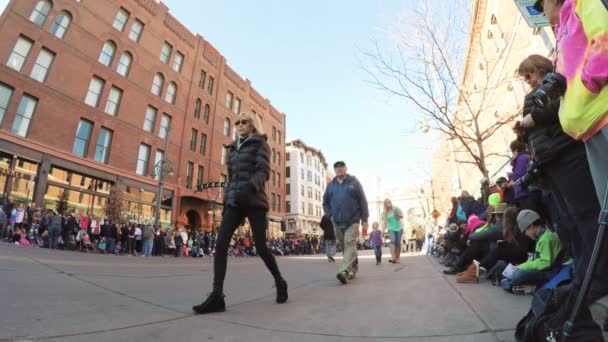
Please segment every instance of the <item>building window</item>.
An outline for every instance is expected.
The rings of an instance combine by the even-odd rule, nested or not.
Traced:
[[[213,94],[214,84],[214,78],[210,76],[209,79],[208,85],[207,89],[209,94],[211,95]]]
[[[199,153],[204,156],[206,153],[206,143],[207,137],[205,133],[201,134],[201,138],[200,142]]]
[[[114,55],[115,54],[116,46],[112,41],[106,41],[103,47],[98,60],[101,64],[103,64],[107,66],[111,66]]]
[[[118,30],[122,32],[125,29],[127,21],[128,21],[130,14],[128,11],[121,7],[117,13],[113,23],[113,27]]]
[[[122,90],[114,86],[112,86],[108,96],[104,111],[108,114],[115,116],[118,112],[123,92]]]
[[[290,201],[286,201],[286,212],[289,213],[291,212],[291,203]]]
[[[172,47],[169,43],[165,42],[161,50],[160,59],[163,63],[168,64],[169,62],[172,51]]]
[[[281,131],[279,130],[277,130],[277,143],[280,144],[281,144]]]
[[[272,137],[273,141],[277,142],[276,141],[277,131],[276,127],[273,126],[272,129]]]
[[[119,63],[116,70],[118,74],[123,75],[121,76],[127,77],[129,73],[130,69],[130,66],[132,62],[132,56],[129,52],[125,51],[126,52],[123,52],[119,60]]]
[[[11,53],[7,62],[7,66],[8,66],[20,72],[28,56],[30,51],[33,44],[33,41],[23,36],[20,36],[17,41]]]
[[[241,100],[237,97],[234,104],[233,112],[238,115],[240,112],[241,104]]]
[[[205,89],[206,73],[204,70],[201,70],[200,74],[199,83],[199,87],[204,90]]]
[[[190,150],[194,152],[196,151],[197,144],[198,132],[197,130],[193,128],[191,131]]]
[[[281,211],[281,197],[278,193],[276,196],[277,196],[276,207],[276,211],[279,212]]]
[[[96,147],[94,158],[95,161],[102,163],[107,164],[109,155],[113,132],[111,130],[102,127],[100,130]]]
[[[290,184],[286,184],[286,195],[290,195],[291,194],[290,187],[291,189]]]
[[[69,27],[71,23],[72,19],[71,15],[65,11],[61,11],[57,16],[51,28],[50,32],[58,38],[62,40]]]
[[[29,95],[25,94],[22,98],[18,107],[11,131],[13,133],[19,135],[23,137],[27,137],[31,121],[37,105],[38,101],[39,100]]]
[[[290,161],[290,154],[288,151],[286,154],[286,161]]]
[[[300,168],[301,174],[301,179],[303,180],[305,179],[305,175],[303,167],[301,170]]]
[[[272,172],[271,170],[271,175],[272,185],[275,186],[276,186],[276,174],[274,170]]]
[[[271,205],[272,211],[276,211],[276,196],[273,192],[271,195],[272,200],[271,203]]]
[[[167,92],[165,97],[165,101],[171,104],[175,104],[177,88],[176,84],[174,82],[170,82],[167,88]]]
[[[157,114],[157,109],[151,106],[148,106],[145,115],[144,124],[143,129],[148,132],[152,132],[154,130],[156,114]]]
[[[281,186],[281,175],[278,171],[277,173],[277,187],[280,188]]]
[[[301,163],[304,163],[304,156],[303,152],[300,152],[300,157]]]
[[[7,86],[1,83],[0,84],[0,126],[2,125],[5,114],[7,108],[13,93],[13,88]]]
[[[159,137],[163,139],[167,139],[171,123],[171,118],[168,114],[163,114],[161,118],[161,123],[159,133]]]
[[[493,14],[492,13],[491,19],[491,23],[492,25],[497,24],[497,19],[495,15]]]
[[[162,160],[163,160],[164,154],[164,152],[160,150],[156,150],[154,164],[154,169],[155,169],[160,165]],[[153,178],[157,180],[159,179],[159,175],[155,172],[153,172]]]
[[[311,200],[312,196],[312,187],[309,186],[308,189],[308,198],[310,198]]]
[[[221,157],[221,165],[225,165],[226,163],[227,154],[226,149],[223,145],[221,148],[222,148]]]
[[[488,30],[487,35],[487,39],[493,39],[493,34],[491,30]]]
[[[136,19],[133,23],[130,30],[128,37],[132,40],[136,42],[139,42],[141,35],[143,31],[144,25],[141,21]]]
[[[52,3],[46,0],[42,0],[37,3],[32,12],[30,16],[29,20],[33,22],[39,26],[43,26],[47,19],[50,12],[52,8]]]
[[[197,186],[203,184],[203,179],[204,167],[200,165],[198,166],[197,181]]]
[[[290,166],[286,167],[286,178],[290,178],[290,167],[288,167]]]
[[[42,48],[31,72],[30,77],[40,82],[44,82],[48,74],[50,68],[53,62],[55,57],[55,53],[45,48]]]
[[[150,151],[150,146],[149,146],[145,144],[140,144],[139,150],[138,157],[136,172],[139,175],[144,176],[148,174],[148,162]]]
[[[154,95],[160,96],[161,95],[164,82],[164,78],[162,74],[160,73],[156,73],[154,77],[152,86],[151,91]]]
[[[237,139],[237,129],[236,124],[234,127],[233,125],[232,132],[232,139],[235,140]]]
[[[184,55],[180,52],[178,51],[175,56],[172,68],[177,72],[180,73],[181,71],[184,59]]]
[[[194,117],[200,120],[201,110],[202,103],[200,99],[196,99],[195,104],[194,113]]]
[[[301,214],[303,214],[304,216],[305,212],[305,204],[303,201],[301,204]]]
[[[186,188],[188,189],[192,189],[193,174],[194,170],[194,165],[192,162],[188,162],[187,167],[187,171]]]
[[[93,107],[97,107],[99,103],[100,96],[105,84],[104,80],[95,76],[91,80],[85,100],[85,104],[89,105]]]
[[[313,214],[313,205],[314,204],[310,203],[308,205],[308,215],[312,216]]]
[[[301,185],[301,189],[300,193],[301,191],[301,196],[304,197],[305,195],[305,190],[304,185]]]
[[[210,106],[207,104],[206,103],[204,110],[203,118],[203,122],[207,124],[209,123],[210,110]]]
[[[93,125],[93,123],[87,120],[81,119],[78,126],[73,146],[73,154],[74,154],[80,157],[86,157],[90,138]]]
[[[275,163],[276,161],[276,151],[273,147],[272,149],[271,156],[272,163]]]
[[[234,94],[229,91],[228,90],[226,97],[226,106],[228,109],[232,109],[233,105],[233,100]]]
[[[231,123],[229,118],[226,118],[224,122],[224,134],[225,136],[229,136],[230,134]]]
[[[279,152],[277,152],[277,160],[279,167],[281,164],[281,153]]]

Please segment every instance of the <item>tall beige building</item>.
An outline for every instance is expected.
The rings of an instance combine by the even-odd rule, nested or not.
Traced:
[[[478,122],[487,127],[506,115],[520,113],[524,98],[528,90],[527,86],[518,76],[516,71],[521,61],[530,54],[540,54],[548,57],[553,53],[554,36],[550,28],[534,29],[529,27],[513,1],[497,0],[474,0],[471,15],[468,46],[462,69],[462,88],[470,94],[466,99],[473,106],[480,106],[480,97],[474,95],[478,89],[485,86],[492,89],[486,92],[484,110]],[[459,152],[458,143],[450,141],[444,137],[433,154],[433,186],[437,199],[436,203],[440,211],[445,212],[450,209],[450,197],[458,195],[466,189],[469,193],[479,195],[479,181],[483,176],[476,166],[465,163],[457,163],[456,160],[471,161],[471,157],[465,153]],[[510,171],[509,144],[515,137],[511,129],[512,125],[507,125],[494,133],[484,144],[485,154],[494,154],[487,159],[487,167],[492,181]],[[487,68],[495,68],[492,77],[487,77]],[[460,98],[457,107],[464,106],[464,99]]]

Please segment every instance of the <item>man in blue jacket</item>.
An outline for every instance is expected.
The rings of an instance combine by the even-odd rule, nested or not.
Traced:
[[[368,229],[368,219],[369,215],[368,204],[366,197],[360,182],[353,176],[347,174],[347,167],[343,161],[339,161],[334,164],[336,176],[328,186],[323,197],[323,207],[325,214],[329,216],[334,226],[335,234],[338,241],[342,247],[344,259],[337,276],[338,280],[343,284],[347,283],[349,279],[354,279],[358,269],[357,252],[356,244],[359,234],[359,225],[362,224],[364,230]]]

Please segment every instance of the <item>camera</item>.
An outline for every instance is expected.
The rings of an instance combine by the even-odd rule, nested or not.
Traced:
[[[537,163],[534,159],[530,159],[526,173],[515,182],[515,184],[520,186],[523,188],[527,188],[534,183],[541,179],[541,171]]]
[[[548,73],[544,78],[540,87],[534,92],[533,96],[533,100],[539,107],[544,108],[548,104],[556,100],[566,92],[567,84],[566,78],[562,75],[557,73]]]

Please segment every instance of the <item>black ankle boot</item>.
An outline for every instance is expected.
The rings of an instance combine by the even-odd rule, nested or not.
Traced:
[[[225,312],[225,303],[223,294],[216,294],[212,293],[204,302],[198,305],[192,307],[193,311],[197,314],[203,314],[217,312]]]
[[[280,304],[286,302],[288,298],[288,293],[287,291],[288,287],[287,283],[284,279],[280,279],[275,282],[275,284],[277,291],[276,298],[276,302]]]

